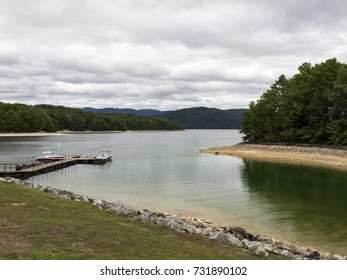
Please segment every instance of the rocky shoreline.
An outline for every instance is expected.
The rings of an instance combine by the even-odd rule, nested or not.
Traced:
[[[274,239],[252,234],[248,232],[244,229],[239,227],[215,227],[209,222],[203,219],[187,217],[165,213],[155,212],[145,209],[140,210],[133,208],[118,201],[113,203],[102,200],[98,200],[88,196],[76,194],[72,192],[52,187],[35,184],[13,178],[0,178],[0,181],[24,186],[30,188],[36,189],[75,201],[80,201],[91,204],[100,209],[117,214],[121,214],[129,216],[147,223],[155,224],[167,227],[178,232],[185,232],[191,234],[197,234],[205,236],[213,241],[229,244],[248,250],[256,254],[268,256],[269,253],[282,255],[290,259],[301,260],[347,260],[346,256],[343,257],[338,255],[319,251],[312,248],[304,248],[283,243]]]
[[[242,143],[231,146],[218,147],[203,149],[199,152],[208,153],[212,153],[218,155],[229,155],[244,158],[248,158],[256,160],[304,165],[316,166],[343,170],[347,171],[347,147],[326,146],[304,145],[269,144],[259,144]]]

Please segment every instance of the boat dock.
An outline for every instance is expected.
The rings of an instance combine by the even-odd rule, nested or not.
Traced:
[[[96,160],[94,156],[88,157],[66,157],[60,160],[49,162],[40,162],[36,161],[18,164],[10,163],[0,163],[0,177],[26,178],[36,175],[57,170],[78,164],[96,164],[100,165],[101,164],[106,163],[106,161],[102,162]]]

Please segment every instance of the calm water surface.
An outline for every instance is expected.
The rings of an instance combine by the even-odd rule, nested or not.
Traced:
[[[279,164],[262,163],[229,156],[219,156],[197,153],[202,148],[235,144],[241,141],[241,135],[235,130],[189,130],[180,132],[142,132],[99,134],[76,134],[60,136],[0,138],[0,162],[21,162],[31,160],[49,149],[57,153],[80,153],[84,155],[97,154],[101,148],[110,148],[114,155],[113,162],[102,166],[78,165],[54,172],[32,177],[28,181],[58,187],[109,201],[121,201],[134,207],[207,218],[220,225],[239,225],[251,231],[300,245],[309,246],[343,255],[347,255],[347,172]]]

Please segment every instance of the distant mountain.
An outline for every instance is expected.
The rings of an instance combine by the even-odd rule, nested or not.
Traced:
[[[240,129],[240,122],[243,115],[248,109],[236,109],[222,110],[214,108],[210,108],[202,107],[183,109],[175,111],[162,111],[150,109],[142,110],[128,109],[108,108],[98,109],[87,107],[81,110],[103,114],[131,114],[136,115],[158,117],[168,119],[179,123],[183,128],[190,129]]]
[[[138,110],[127,108],[123,109],[115,108],[109,108],[97,109],[89,107],[84,107],[86,108],[82,108],[82,110],[95,113],[104,114],[130,114],[144,116],[158,116],[171,111],[162,111],[150,109]]]
[[[163,114],[159,117],[175,121],[180,124],[183,128],[192,129],[239,129],[242,116],[248,109],[236,109],[222,110],[213,108],[199,107],[197,108],[192,108],[179,110]]]

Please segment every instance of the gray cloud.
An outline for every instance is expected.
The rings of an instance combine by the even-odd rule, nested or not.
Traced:
[[[253,0],[238,1],[218,0],[214,1],[200,0],[185,1],[181,0],[73,0],[1,0],[0,8],[0,102],[24,102],[29,104],[48,103],[69,106],[120,107],[174,109],[197,106],[228,108],[248,107],[249,101],[257,99],[282,73],[290,77],[303,62],[319,63],[334,56],[343,63],[347,55],[346,6],[343,1]]]

